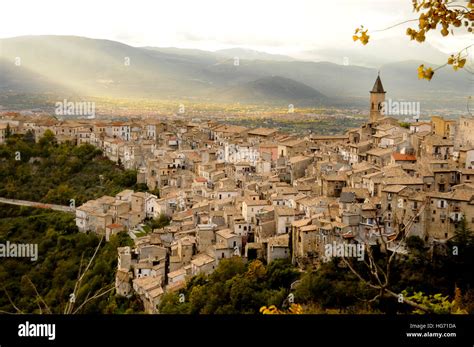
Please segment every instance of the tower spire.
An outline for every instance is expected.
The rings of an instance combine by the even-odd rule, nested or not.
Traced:
[[[382,110],[382,106],[385,99],[385,95],[386,93],[383,87],[380,76],[380,70],[378,73],[376,80],[372,89],[370,92],[370,122],[373,123],[383,117]]]
[[[387,93],[384,90],[380,77],[380,72],[379,70],[377,78],[372,89],[371,93]]]

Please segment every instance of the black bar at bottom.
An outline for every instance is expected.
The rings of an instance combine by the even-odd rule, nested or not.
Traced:
[[[36,346],[97,346],[99,342],[105,346],[137,346],[142,344],[147,346],[158,345],[179,346],[212,345],[227,346],[230,341],[250,346],[292,345],[325,346],[331,345],[366,346],[423,346],[427,345],[450,346],[474,346],[474,321],[472,315],[427,316],[390,316],[368,315],[351,316],[345,315],[296,315],[212,316],[124,315],[79,315],[71,316],[49,315],[0,315],[0,347],[7,347],[31,345]],[[54,337],[52,326],[46,324],[54,324]]]

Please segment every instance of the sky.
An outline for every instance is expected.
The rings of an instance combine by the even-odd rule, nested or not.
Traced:
[[[174,47],[213,50],[240,47],[274,53],[291,55],[296,52],[349,45],[353,45],[352,36],[354,29],[362,24],[371,31],[382,29],[405,20],[417,17],[412,12],[411,0],[217,0],[31,0],[0,0],[1,21],[0,38],[28,35],[73,35],[114,40],[134,46]],[[446,53],[463,48],[469,44],[467,35],[443,40],[439,35],[433,34],[427,37],[433,46]],[[402,26],[386,31],[372,34],[373,41],[389,38],[408,39]]]

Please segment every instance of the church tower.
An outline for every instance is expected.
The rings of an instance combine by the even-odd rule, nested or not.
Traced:
[[[380,74],[378,74],[377,78],[373,87],[372,91],[370,91],[370,123],[375,122],[384,116],[381,112],[383,103],[385,100],[385,92],[380,78]]]

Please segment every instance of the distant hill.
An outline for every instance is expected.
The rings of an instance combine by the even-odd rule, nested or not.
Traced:
[[[290,79],[278,76],[265,77],[230,88],[223,93],[223,97],[236,102],[256,102],[264,100],[269,103],[287,104],[296,103],[299,105],[313,105],[319,102],[325,101],[326,97],[315,89],[304,84]]]
[[[283,57],[260,52],[236,49],[213,52],[174,48],[134,47],[113,41],[71,36],[24,36],[0,40],[0,92],[37,93],[72,93],[82,95],[113,97],[132,97],[163,99],[197,98],[202,101],[227,102],[233,98],[260,103],[303,102],[312,104],[365,105],[371,88],[377,75],[376,69],[352,65],[347,66],[326,62],[282,61]],[[417,80],[416,68],[420,62],[407,61],[380,66],[381,76],[389,97],[423,101],[428,105],[465,103],[465,97],[472,93],[472,85],[465,71],[453,72],[449,67],[436,72],[435,78],[431,82]],[[15,66],[15,57],[21,57],[21,66]],[[239,64],[235,66],[233,58],[236,54],[239,58]]]
[[[271,54],[263,52],[248,49],[236,48],[232,48],[226,49],[219,50],[214,53],[220,56],[229,58],[233,58],[238,57],[239,59],[250,60],[255,60],[278,61],[295,61],[296,59],[288,56],[275,54]]]

